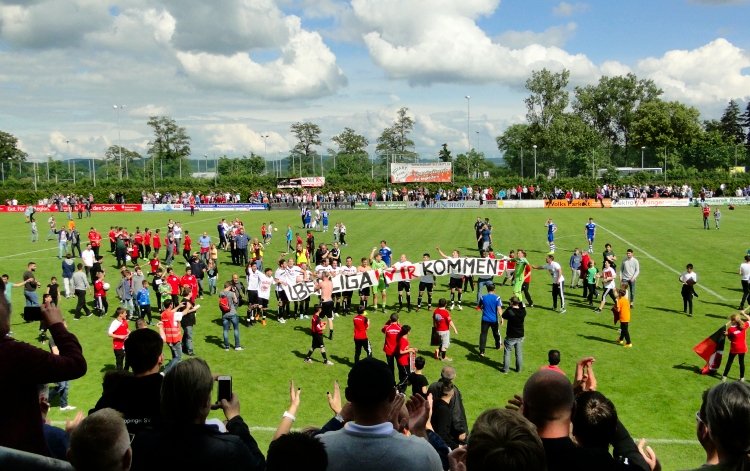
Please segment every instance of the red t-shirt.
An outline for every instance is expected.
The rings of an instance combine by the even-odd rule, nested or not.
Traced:
[[[159,262],[158,258],[155,258],[151,260],[150,259],[149,263],[151,267],[151,273],[156,273],[160,265],[160,260]]]
[[[191,238],[188,236],[186,236],[184,240],[184,250],[191,250]]]
[[[133,244],[130,251],[131,258],[138,258],[139,256],[138,246],[137,244]]]
[[[97,297],[106,297],[106,293],[103,286],[104,285],[103,281],[99,280],[96,280],[94,284],[94,296]]]
[[[116,234],[113,230],[109,232],[109,238],[111,242],[116,242]]]
[[[516,262],[512,260],[508,260],[507,262],[506,260],[506,269],[509,270],[515,270]]]
[[[154,249],[158,249],[161,248],[161,242],[160,238],[158,234],[154,234],[153,237],[153,247]]]
[[[437,308],[433,313],[433,322],[435,327],[437,331],[450,331],[450,326],[451,320],[450,313],[446,310],[441,308]]]
[[[134,240],[136,244],[142,244],[143,240],[143,235],[140,233],[136,233],[134,236]]]
[[[398,365],[405,366],[409,364],[409,354],[400,354],[401,351],[406,351],[409,347],[409,343],[408,338],[404,337],[400,337],[398,344],[398,351],[396,352]]]
[[[527,264],[525,267],[524,272],[524,282],[529,282],[530,284],[531,278],[531,274],[532,270],[530,265]]]
[[[119,326],[112,332],[115,335],[128,335],[129,331],[127,320],[123,320]],[[113,350],[120,350],[124,349],[124,344],[125,340],[118,338],[113,338]]]
[[[316,334],[322,334],[323,332],[323,324],[320,317],[321,316],[315,315],[312,317],[311,324],[311,328],[313,333]]]
[[[93,248],[95,246],[100,246],[101,240],[101,235],[97,232],[92,232],[94,231],[90,232],[89,233],[89,240]]]
[[[192,295],[191,303],[194,300],[198,292],[198,285],[196,277],[193,275],[184,275],[180,280],[180,286],[190,286]]]
[[[171,287],[171,293],[169,294],[175,295],[179,295],[180,293],[179,288],[180,282],[179,278],[174,275],[172,275],[167,277],[166,281]]]
[[[362,340],[367,339],[367,330],[369,327],[369,320],[365,316],[357,314],[353,319],[354,327],[354,340]]]
[[[746,342],[746,331],[750,325],[748,322],[744,322],[742,329],[738,326],[732,325],[727,329],[727,336],[731,343],[730,353],[735,354],[746,353],[748,349]]]
[[[144,244],[147,246],[151,246],[151,238],[152,236],[150,232],[148,232],[144,234]]]
[[[580,268],[581,276],[583,277],[587,271],[588,269],[588,264],[590,260],[589,253],[585,253],[582,255],[582,259]]]
[[[382,328],[382,332],[385,333],[385,341],[383,349],[384,353],[388,356],[393,356],[396,349],[396,338],[400,332],[401,328],[400,324],[396,323],[390,323],[392,324],[387,324]]]
[[[710,208],[706,206],[704,206],[702,210],[703,211],[703,215],[704,217],[708,217],[710,214]]]

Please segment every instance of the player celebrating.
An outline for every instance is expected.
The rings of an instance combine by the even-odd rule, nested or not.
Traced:
[[[555,262],[553,254],[546,257],[546,264],[542,266],[532,266],[533,269],[545,269],[550,273],[553,282],[552,287],[552,294],[553,310],[557,310],[557,298],[559,297],[561,301],[561,307],[558,313],[562,314],[566,312],[565,306],[564,289],[564,277],[562,273],[562,269],[559,263]]]
[[[360,288],[358,293],[360,298],[360,304],[366,308],[367,304],[370,294],[370,287],[368,286],[363,288]],[[372,268],[368,264],[368,259],[364,257],[361,260],[361,265],[357,267],[357,273],[362,273],[368,271],[372,271]]]
[[[458,274],[452,273],[449,278],[449,282],[451,305],[450,310],[453,310],[455,306],[455,299],[454,297],[457,291],[458,297],[458,309],[462,311],[462,296],[463,292],[462,287],[462,282],[463,274]],[[452,257],[445,255],[439,247],[435,247],[443,258],[460,258],[460,254],[458,250],[454,250],[452,253]]]
[[[366,315],[364,306],[360,305],[357,310],[357,313],[353,319],[354,329],[355,357],[354,363],[358,363],[363,349],[368,359],[372,357],[372,349],[367,335],[367,331],[370,325],[369,320]]]
[[[585,232],[586,238],[589,244],[589,253],[593,253],[593,247],[594,241],[596,234],[596,225],[593,221],[593,218],[589,218],[589,222],[585,226]]]
[[[434,274],[430,272],[431,273],[424,273],[420,278],[419,286],[418,291],[418,303],[416,309],[417,313],[421,309],[422,305],[422,300],[424,292],[427,291],[428,298],[428,302],[427,309],[430,310],[431,308],[433,288],[435,283],[435,278]],[[423,261],[425,262],[430,260],[430,256],[429,253],[423,253]]]
[[[411,280],[407,279],[398,282],[398,286],[399,308],[401,311],[403,308],[403,294],[405,291],[407,302],[408,312],[411,312],[411,301],[410,292]],[[399,262],[395,263],[394,266],[397,270],[412,265],[407,259],[407,255],[401,254]]]
[[[378,293],[383,293],[381,294],[383,308],[382,309],[385,314],[387,294],[386,291],[388,286],[385,280],[384,271],[388,266],[386,262],[382,260],[382,248],[380,252],[376,253],[377,247],[374,246],[369,258],[372,269],[379,272],[379,282],[377,286],[373,286],[372,292],[374,309],[377,310],[378,303],[377,302],[377,297]],[[381,244],[385,244],[384,240]]]
[[[525,272],[527,266],[531,266],[526,257],[525,250],[517,249],[515,258],[506,257],[502,258],[507,262],[515,262],[515,272],[519,273],[519,275]],[[513,278],[513,295],[520,299],[522,294],[524,281],[524,276],[517,276]]]
[[[387,245],[385,240],[381,240],[380,244],[381,246],[379,250],[382,260],[386,264],[387,268],[391,266],[391,261],[392,251]]]
[[[321,352],[325,365],[333,365],[333,363],[328,360],[325,350],[323,335],[323,333],[326,323],[321,320],[321,305],[317,303],[314,307],[314,313],[311,320],[312,340],[312,344],[304,361],[307,363],[313,363],[311,356],[314,352],[315,349],[319,348]]]
[[[341,270],[341,274],[346,277],[354,276],[358,272],[358,268],[353,266],[353,261],[352,257],[347,257],[345,266]],[[353,295],[353,291],[344,291],[342,295],[343,301],[342,307],[344,315],[348,315],[350,311],[352,297]]]
[[[557,230],[557,226],[553,223],[551,218],[548,218],[547,222],[545,223],[545,227],[547,227],[547,238],[549,245],[550,250],[549,254],[553,255],[555,251],[554,234]]]

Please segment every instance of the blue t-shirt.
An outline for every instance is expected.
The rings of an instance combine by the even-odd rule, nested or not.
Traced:
[[[286,233],[286,239],[287,241],[291,241],[292,239],[292,231],[290,228]]]
[[[323,211],[321,214],[324,224],[327,225],[328,223],[329,214],[327,211]]]
[[[210,247],[211,239],[209,236],[201,236],[198,240],[199,243],[201,248],[208,248]]]
[[[551,236],[552,236],[554,231],[556,227],[554,223],[550,223],[548,226],[548,235]]]
[[[481,234],[483,243],[484,242],[488,242],[490,241],[490,237],[491,231],[487,229],[483,229]]]
[[[143,288],[139,290],[138,291],[136,297],[138,305],[143,306],[151,305],[150,304],[150,298],[149,291],[147,288]]]
[[[386,246],[386,247],[382,248],[378,251],[381,256],[383,261],[389,266],[391,265],[391,258],[392,252],[390,248]]]
[[[493,293],[488,293],[481,297],[480,301],[480,305],[482,308],[482,321],[485,322],[498,323],[498,307],[502,307],[501,297]]]
[[[592,236],[594,235],[596,228],[596,224],[594,223],[589,223],[585,226],[587,233],[587,235]]]

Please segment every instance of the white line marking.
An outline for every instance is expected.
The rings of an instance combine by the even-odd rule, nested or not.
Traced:
[[[49,248],[33,251],[22,253],[18,253],[10,255],[5,256],[1,256],[0,259],[7,259],[11,257],[15,257],[21,255],[25,255],[37,253],[52,250],[59,250],[59,245],[53,240],[54,246]],[[189,224],[203,222],[216,218],[216,216],[210,218],[198,220],[189,221],[184,223],[181,223],[183,226]],[[167,228],[166,226],[157,228],[161,229]],[[241,212],[231,213],[234,214],[241,214]],[[42,243],[41,241],[38,243]],[[105,240],[108,241],[109,239]]]
[[[626,240],[617,234],[606,228],[600,224],[597,224],[597,227],[601,228],[614,236],[632,248],[636,250],[665,268],[680,276],[682,273],[669,266],[663,262],[649,254],[642,249],[636,246],[630,242]],[[699,287],[717,298],[723,301],[727,301],[727,298],[720,295],[703,284]]]

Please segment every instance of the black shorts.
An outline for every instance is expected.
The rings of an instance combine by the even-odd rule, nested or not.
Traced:
[[[450,277],[449,280],[449,288],[452,289],[462,289],[463,286],[463,282],[462,278],[458,278]]]
[[[268,299],[258,297],[257,300],[256,304],[260,306],[261,308],[266,309],[267,309],[269,301]]]
[[[369,286],[359,290],[359,295],[362,297],[369,297],[371,293],[371,290]]]
[[[353,295],[353,291],[344,291],[342,294],[345,299],[351,299]]]
[[[432,293],[433,291],[434,284],[432,283],[420,282],[418,291],[421,292],[427,291],[428,293]]]
[[[325,301],[321,303],[322,312],[321,310],[321,316],[330,319],[333,317],[333,301]]]
[[[325,347],[324,343],[323,336],[322,334],[314,333],[312,333],[312,343],[311,348],[314,349],[319,348],[323,348]]]
[[[248,305],[251,305],[258,304],[258,294],[257,290],[248,290],[247,295],[248,293]]]
[[[277,290],[276,293],[276,297],[277,301],[282,302],[287,302],[289,301],[285,291],[283,290]]]
[[[410,288],[411,284],[409,281],[399,281],[398,284],[398,292],[403,291],[410,292]]]
[[[333,299],[337,299],[341,298],[342,295],[341,292],[336,292],[338,293],[332,293],[332,297]]]

